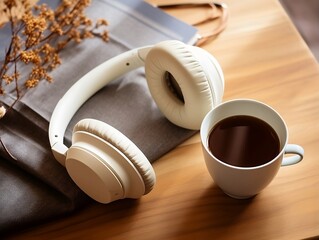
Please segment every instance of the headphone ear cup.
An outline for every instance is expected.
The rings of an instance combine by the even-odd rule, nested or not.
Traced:
[[[223,86],[224,78],[220,67],[217,61],[212,56],[201,49],[187,45],[181,42],[172,40],[174,41],[164,41],[154,46],[147,55],[145,63],[145,71],[149,89],[155,102],[164,115],[173,123],[179,126],[190,129],[198,130],[204,117],[208,111],[221,102],[223,91]]]
[[[140,149],[124,135],[116,129],[105,123],[94,119],[83,119],[75,125],[73,130],[72,145],[68,151],[75,152],[83,151],[91,153],[86,158],[94,157],[90,160],[86,159],[78,159],[74,160],[72,156],[78,154],[72,154],[70,160],[67,153],[66,167],[71,177],[79,186],[85,192],[91,197],[97,201],[105,203],[126,197],[133,198],[137,198],[151,191],[155,183],[156,179],[154,171],[150,163]],[[84,162],[85,168],[89,167],[89,172],[93,171],[99,177],[92,176],[97,180],[88,179],[84,179],[88,176],[77,176],[77,169],[70,169],[80,161]],[[121,185],[123,193],[117,193],[116,196],[109,196],[115,191],[112,187],[112,185]],[[97,182],[102,182],[100,189],[93,189]],[[99,163],[92,166],[94,161]],[[105,192],[105,196],[101,195],[101,192]],[[120,190],[119,186],[114,187]],[[107,179],[108,175],[112,176]],[[71,163],[76,161],[76,164]],[[112,180],[115,184],[111,183]]]
[[[223,72],[218,62],[210,53],[203,49],[195,46],[187,46],[189,50],[193,53],[193,55],[197,60],[202,67],[202,69],[204,72],[207,79],[207,82],[211,91],[213,97],[214,105],[215,106],[221,103],[222,101],[223,96],[224,92],[224,77]]]

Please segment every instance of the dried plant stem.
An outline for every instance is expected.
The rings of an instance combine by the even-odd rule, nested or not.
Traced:
[[[106,20],[101,19],[93,26],[91,20],[84,15],[84,11],[90,4],[91,0],[62,0],[60,4],[55,11],[54,11],[44,4],[40,5],[35,5],[31,8],[28,0],[21,1],[25,11],[21,19],[13,16],[12,8],[17,7],[17,0],[5,0],[4,3],[7,9],[3,10],[9,20],[11,31],[11,39],[5,54],[5,57],[0,68],[0,97],[6,93],[5,88],[12,83],[14,84],[15,94],[16,100],[13,104],[20,99],[26,90],[30,88],[36,87],[41,80],[46,80],[51,82],[52,78],[48,73],[62,63],[59,54],[70,42],[79,43],[85,38],[100,37],[103,41],[108,41],[108,32],[105,30],[101,32],[100,27],[109,25]],[[30,71],[28,76],[24,80],[24,88],[20,81],[20,71],[19,69],[21,64],[30,65]]]

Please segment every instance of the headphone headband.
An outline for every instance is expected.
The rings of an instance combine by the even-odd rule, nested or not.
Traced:
[[[59,101],[52,114],[49,127],[49,140],[52,151],[56,159],[64,166],[65,166],[66,153],[68,149],[63,142],[64,135],[67,127],[72,118],[79,108],[92,96],[111,81],[130,71],[143,66],[147,55],[152,46],[147,46],[145,47],[137,48],[121,54],[101,64],[85,75],[74,84],[64,95]],[[93,83],[90,79],[94,79]]]

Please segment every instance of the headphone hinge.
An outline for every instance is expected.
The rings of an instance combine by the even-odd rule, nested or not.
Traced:
[[[55,158],[61,165],[65,167],[66,154],[68,149],[63,143],[57,142],[55,143],[54,143],[51,149],[53,154]]]

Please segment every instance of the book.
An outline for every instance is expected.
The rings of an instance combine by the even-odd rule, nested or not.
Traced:
[[[197,29],[191,25],[188,24],[166,13],[160,9],[146,2],[138,0],[123,0],[121,1],[110,1],[109,4],[111,4],[115,7],[120,8],[124,12],[130,15],[138,20],[143,22],[155,30],[167,36],[168,39],[173,39],[178,40],[191,45],[195,44],[197,40]]]
[[[110,10],[115,9],[125,15],[129,15],[133,20],[143,22],[148,28],[152,29],[157,32],[159,32],[168,39],[173,39],[181,41],[188,44],[193,45],[196,43],[198,30],[194,27],[166,13],[160,9],[144,1],[140,0],[125,0],[115,1],[103,0],[109,6]],[[11,31],[8,24],[1,28],[0,29],[0,62],[4,58],[6,50],[9,44],[11,35]],[[114,28],[113,21],[117,23],[119,19],[113,19],[120,17],[117,15],[108,15],[104,12],[105,17],[110,23],[110,31],[111,35]],[[42,0],[38,2],[40,4],[44,3],[49,5],[53,9],[58,5],[59,1],[53,0],[55,1]]]

